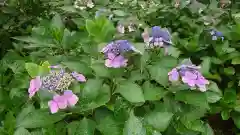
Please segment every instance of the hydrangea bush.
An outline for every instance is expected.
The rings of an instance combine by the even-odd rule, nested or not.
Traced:
[[[14,37],[15,48],[8,51],[1,61],[2,66],[0,71],[2,75],[0,97],[0,114],[1,121],[0,133],[4,135],[111,135],[208,135],[237,134],[240,127],[240,115],[238,90],[239,80],[238,68],[240,55],[238,46],[240,41],[239,16],[235,13],[236,7],[232,9],[226,2],[223,8],[222,2],[213,1],[209,2],[187,1],[149,1],[139,0],[135,1],[125,0],[109,1],[77,0],[73,2],[58,3],[57,10],[53,9],[54,15],[50,18],[41,18],[38,25],[32,28],[31,35]]]

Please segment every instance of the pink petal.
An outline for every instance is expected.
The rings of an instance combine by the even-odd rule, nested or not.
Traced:
[[[186,70],[184,77],[191,79],[196,79],[197,77],[197,75],[191,72],[187,71]]]
[[[67,108],[67,98],[64,97],[66,96],[55,95],[53,98],[53,99],[57,104],[59,109],[63,109]]]
[[[30,98],[35,95],[35,94],[41,87],[41,83],[42,85],[41,81],[40,76],[37,76],[37,77],[31,80],[30,83],[29,90],[28,88],[29,98]]]
[[[182,77],[182,81],[187,84],[191,87],[194,87],[195,85],[195,80],[192,80],[188,78],[184,77]]]
[[[85,76],[76,72],[73,72],[72,74],[75,79],[81,82],[86,82],[86,80]]]
[[[58,112],[59,109],[57,103],[52,100],[48,102],[48,105],[50,109],[51,113],[55,113]]]
[[[73,94],[71,90],[66,90],[64,93],[64,95],[67,100],[69,106],[73,106],[78,102],[79,98],[74,94]]]

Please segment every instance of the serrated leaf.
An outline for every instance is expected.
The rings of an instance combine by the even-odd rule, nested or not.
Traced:
[[[150,112],[152,113],[148,113],[145,117],[146,118],[144,118],[147,124],[151,125],[151,126],[159,131],[161,131],[161,132],[166,130],[166,129],[169,125],[173,116],[173,114],[169,112]]]
[[[16,121],[16,127],[21,128],[19,127],[28,128],[38,128],[47,126],[55,123],[56,122],[57,122],[63,119],[66,115],[65,113],[50,114],[49,113],[48,111],[36,110],[37,111],[30,112],[21,119],[18,119],[17,123]]]
[[[27,129],[23,128],[18,128],[14,133],[14,135],[31,135],[31,134]]]
[[[194,91],[178,91],[175,95],[175,99],[186,103],[189,104],[200,107],[205,108],[209,108],[208,101],[207,103],[207,98],[205,94],[205,93]]]
[[[155,66],[151,66],[149,69],[152,80],[153,79],[162,85],[165,86],[168,84],[168,73],[170,70],[166,68],[162,67],[161,67],[158,65],[153,65]]]
[[[159,100],[164,97],[167,93],[167,91],[162,87],[157,87],[153,85],[148,81],[144,83],[143,86],[143,91],[145,100],[156,101],[154,100]]]
[[[132,112],[131,111],[129,118],[125,124],[123,131],[123,135],[146,135],[146,129],[144,128],[142,123],[140,119],[133,115],[135,114]]]
[[[85,118],[84,117],[81,121],[77,121],[71,122],[72,123],[68,124],[67,129],[68,127],[68,134],[71,135],[94,135],[95,127],[96,127],[96,123],[92,120]]]
[[[115,92],[118,93],[119,93],[126,99],[130,102],[136,103],[141,102],[145,102],[144,97],[142,90],[140,86],[134,83],[128,82],[121,82],[123,83],[119,84]]]
[[[75,61],[77,62],[73,61],[71,62],[62,62],[63,64],[67,66],[67,67],[73,71],[75,71],[81,73],[85,75],[87,74],[91,74],[92,72],[91,68],[85,63],[84,63],[80,61]]]
[[[91,99],[95,99],[99,93],[100,89],[102,86],[102,80],[96,79],[89,79],[86,83],[81,93],[81,97]]]
[[[107,135],[122,135],[122,127],[121,129],[122,124],[115,120],[113,116],[107,116],[101,120],[100,121],[98,125],[97,126],[97,127],[102,134]]]
[[[39,65],[38,65],[34,63],[25,63],[25,67],[27,71],[32,78],[34,78],[39,75]]]

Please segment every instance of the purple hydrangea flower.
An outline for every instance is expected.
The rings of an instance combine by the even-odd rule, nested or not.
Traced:
[[[155,27],[152,27],[151,31],[149,34],[147,29],[146,28],[143,34],[142,32],[142,36],[143,38],[145,43],[147,44],[147,48],[164,47],[167,54],[167,47],[172,44],[171,40],[171,36],[169,32],[166,28],[162,28],[158,26],[153,26]]]
[[[126,67],[127,65],[127,61],[129,60],[125,59],[122,55],[115,56],[114,54],[110,53],[109,52],[108,57],[105,61],[105,65],[106,67],[115,68]]]
[[[105,57],[106,57],[105,64],[108,67],[116,68],[125,67],[127,65],[127,61],[129,61],[124,57],[124,53],[129,52],[135,52],[142,53],[139,51],[134,47],[126,40],[118,40],[113,42],[112,42],[108,44],[108,45],[103,48],[101,52],[104,53]]]
[[[199,71],[200,66],[190,65],[182,65],[173,69],[168,73],[170,82],[179,81],[179,79],[181,79],[183,83],[187,84],[188,86],[192,88],[196,88],[197,87],[200,91],[205,92],[206,90],[206,85],[210,84],[209,83],[209,81],[205,79]]]
[[[224,37],[222,32],[212,29],[211,29],[210,33],[212,37],[212,40],[218,40],[216,39],[221,38],[222,42],[224,39]]]

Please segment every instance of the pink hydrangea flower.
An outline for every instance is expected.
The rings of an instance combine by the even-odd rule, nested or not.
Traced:
[[[86,80],[85,76],[76,72],[73,72],[71,73],[72,75],[77,81],[82,82],[86,82]]]
[[[178,67],[173,69],[173,70],[168,73],[169,77],[169,79],[171,82],[178,81],[181,76],[181,78],[182,82],[186,84],[190,87],[192,88],[196,88],[197,87],[200,91],[205,92],[207,90],[205,86],[209,84],[209,81],[205,79],[199,71],[198,72],[199,67],[192,65],[186,66],[188,65],[183,65]]]
[[[108,67],[116,68],[125,67],[127,66],[127,61],[129,61],[122,56],[120,56],[122,55],[116,56],[112,53],[109,53],[108,56],[108,57],[105,61],[105,66]]]
[[[63,95],[55,95],[52,100],[48,102],[48,105],[50,109],[51,113],[55,113],[59,111],[61,109],[66,109],[67,107],[71,107],[75,105],[78,102],[79,98],[74,94],[73,94],[71,90],[66,90]]]
[[[28,90],[29,96],[29,98],[33,97],[38,90],[39,92],[39,90],[41,87],[42,83],[40,77],[41,76],[38,76],[36,77],[30,81],[30,85]]]

